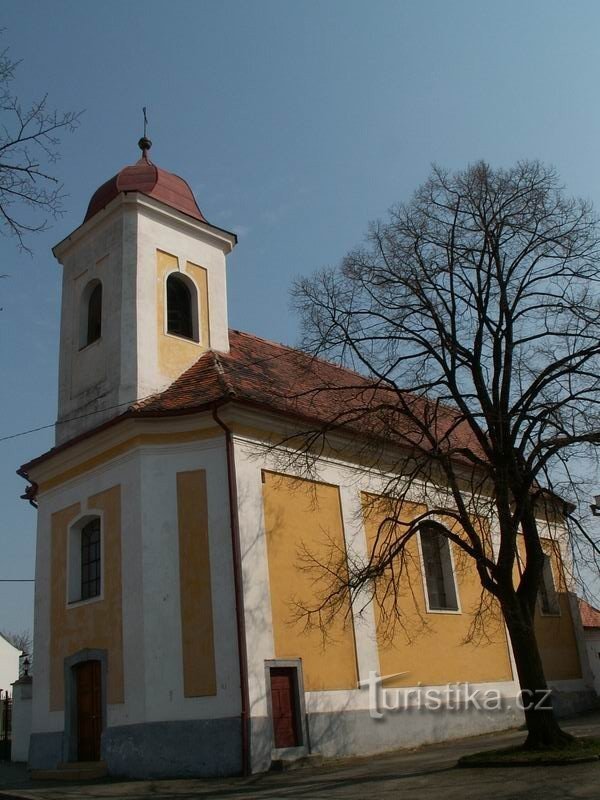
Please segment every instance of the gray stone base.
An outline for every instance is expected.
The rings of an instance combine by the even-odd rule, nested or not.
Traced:
[[[142,778],[197,777],[227,776],[241,774],[241,720],[237,717],[226,719],[157,722],[107,728],[103,733],[101,743],[101,758],[106,761],[109,774],[116,777]],[[29,763],[30,769],[55,769],[63,760],[64,736],[62,732],[45,734],[37,733],[31,736]]]
[[[138,724],[108,728],[102,736],[102,753],[111,776],[135,778],[202,777],[235,775],[241,773],[241,720],[237,717],[224,719],[159,722]]]
[[[520,726],[524,720],[523,713],[513,706],[510,710],[486,711],[471,707],[454,710],[442,710],[412,709],[387,712],[381,719],[373,719],[368,711],[319,714],[309,714],[309,725],[312,751],[328,757],[352,755],[368,755],[398,748],[409,747],[503,730]]]
[[[202,777],[236,775],[241,773],[241,720],[237,717],[225,719],[146,723],[109,728],[102,735],[102,754],[111,776],[136,778]],[[505,698],[507,704],[503,710],[491,711],[480,710],[471,706],[454,710],[442,709],[438,710],[414,709],[387,711],[381,719],[373,719],[367,711],[347,711],[307,714],[309,750],[327,757],[374,754],[391,750],[514,728],[524,724],[524,714],[517,708],[515,698]],[[63,734],[59,733],[32,734],[30,748],[30,767],[34,769],[53,769],[63,760]],[[271,764],[273,742],[271,719],[264,717],[254,717],[251,722],[252,768],[254,772],[267,771]],[[553,700],[558,716],[568,716],[598,706],[598,698],[592,690],[561,692],[554,690]]]
[[[362,756],[437,742],[519,727],[524,723],[524,714],[516,706],[515,698],[506,698],[507,707],[493,711],[479,710],[471,706],[458,708],[454,710],[442,709],[437,710],[415,709],[387,711],[381,719],[373,719],[368,711],[346,711],[308,714],[309,751],[327,757]],[[270,768],[272,753],[272,726],[269,718],[252,718],[252,767],[254,772],[264,771]]]
[[[584,689],[576,691],[562,692],[554,689],[552,694],[553,706],[558,717],[566,717],[586,711],[600,708],[600,700],[596,692],[590,689]]]
[[[29,753],[29,767],[32,769],[54,769],[59,763],[63,761],[63,732],[52,732],[50,733],[32,733],[30,738]]]

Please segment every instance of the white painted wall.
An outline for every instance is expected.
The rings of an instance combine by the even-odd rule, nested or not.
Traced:
[[[13,688],[13,694],[11,742],[11,762],[28,762],[32,717],[32,680],[18,681]]]
[[[63,267],[59,373],[59,405],[56,441],[61,443],[123,412],[128,404],[165,388],[174,380],[161,372],[158,361],[156,251],[160,249],[177,257],[182,268],[187,260],[207,269],[210,335],[212,349],[225,352],[229,350],[226,290],[226,255],[234,245],[234,236],[192,219],[151,198],[135,193],[119,195],[104,209],[55,247],[54,252]],[[87,347],[81,348],[81,296],[88,283],[94,279],[102,281],[103,290],[102,337]],[[197,354],[190,355],[190,367],[204,351],[199,345]]]
[[[19,675],[19,661],[20,651],[12,645],[0,634],[0,691],[7,692],[12,695],[12,683],[18,679]]]
[[[226,457],[223,436],[202,443],[156,448],[144,448],[141,455],[141,498],[143,541],[143,649],[145,653],[145,719],[149,721],[215,718],[237,716],[240,712],[240,682],[237,657],[235,611],[232,564]],[[211,583],[213,595],[213,625],[217,682],[217,696],[183,699],[183,684],[177,517],[176,472],[205,468],[207,481]]]
[[[123,651],[125,703],[108,705],[107,721],[108,727],[149,721],[199,719],[235,716],[240,714],[240,686],[237,654],[228,495],[224,438],[220,437],[172,446],[143,446],[40,496],[38,522],[34,643],[36,655],[32,729],[34,733],[64,730],[64,712],[49,712],[50,582],[50,522],[52,513],[117,484],[121,484],[122,532]],[[205,468],[208,482],[209,539],[213,596],[213,622],[218,692],[215,697],[183,698],[183,683],[176,486],[176,472]]]
[[[63,267],[59,369],[59,402],[56,441],[60,443],[118,413],[114,410],[106,410],[135,397],[135,320],[131,313],[135,306],[135,242],[137,222],[132,206],[120,206],[118,211],[97,216],[80,228],[72,241],[66,240],[56,249]],[[80,335],[82,309],[81,296],[90,280],[99,280],[102,284],[102,331],[100,339],[82,349]],[[62,421],[82,415],[89,416],[66,423]]]

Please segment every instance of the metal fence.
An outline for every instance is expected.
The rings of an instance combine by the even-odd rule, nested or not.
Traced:
[[[11,732],[12,710],[12,700],[7,691],[3,693],[0,689],[0,760],[10,760],[11,756]]]

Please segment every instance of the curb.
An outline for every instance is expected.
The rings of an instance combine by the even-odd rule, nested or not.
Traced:
[[[528,767],[549,766],[566,766],[575,765],[592,762],[600,760],[600,756],[596,755],[591,756],[577,757],[568,760],[548,759],[542,759],[538,761],[521,761],[516,759],[512,760],[495,761],[491,761],[482,760],[476,763],[470,763],[459,759],[456,765],[459,768],[471,768],[475,769],[480,768]]]

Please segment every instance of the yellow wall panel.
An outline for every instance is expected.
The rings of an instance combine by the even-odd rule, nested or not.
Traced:
[[[296,479],[287,476],[265,471],[263,475],[264,514],[267,543],[275,654],[277,658],[302,658],[304,685],[306,691],[352,689],[357,687],[357,670],[354,631],[348,607],[341,612],[328,630],[328,639],[324,642],[320,630],[304,630],[304,623],[296,618],[296,603],[310,603],[314,598],[316,573],[306,571],[300,568],[300,551],[304,548],[318,559],[325,559],[331,544],[343,549],[345,545],[338,486]]]
[[[180,593],[183,656],[184,696],[189,697],[217,695],[213,629],[211,580],[210,567],[206,478],[205,469],[177,473],[177,493],[180,575]]]
[[[558,546],[547,540],[543,542],[544,551],[551,557],[553,576],[559,604],[560,616],[547,616],[541,614],[538,602],[534,621],[536,636],[547,680],[564,680],[581,678],[581,668],[574,628],[564,574],[558,553]]]
[[[206,269],[187,261],[185,274],[193,280],[197,288],[199,297],[199,327],[200,343],[166,333],[165,309],[166,277],[169,273],[178,270],[178,258],[162,251],[157,251],[157,325],[158,359],[161,372],[174,378],[178,377],[196,361],[204,351],[210,349],[208,293],[208,281]]]
[[[121,557],[121,500],[120,485],[88,498],[87,507],[91,511],[103,511],[103,540],[102,591],[101,598],[81,603],[67,604],[67,579],[68,535],[70,525],[83,509],[77,504],[52,514],[51,525],[51,623],[50,646],[50,711],[64,709],[64,659],[83,649],[106,649],[108,658],[107,679],[107,703],[112,704],[124,702],[123,669]]]
[[[417,538],[412,537],[407,547],[406,574],[402,577],[399,601],[403,625],[397,622],[391,626],[386,623],[386,615],[391,615],[393,598],[375,609],[381,675],[407,672],[406,676],[386,682],[386,686],[440,685],[456,682],[512,681],[512,673],[505,631],[498,604],[491,599],[491,609],[486,619],[486,639],[466,642],[473,617],[479,607],[481,588],[478,575],[472,560],[461,555],[456,546],[450,542],[456,568],[456,581],[461,613],[428,612]],[[376,545],[378,529],[389,512],[389,502],[369,495],[363,495],[363,505],[368,546],[371,552]],[[425,511],[424,506],[404,502],[399,517],[400,521],[409,521]]]

